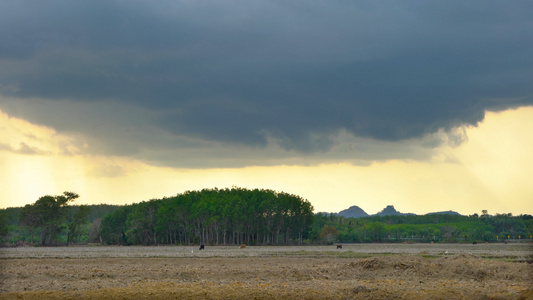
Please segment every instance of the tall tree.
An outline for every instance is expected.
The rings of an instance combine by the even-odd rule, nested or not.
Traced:
[[[78,194],[71,192],[64,192],[63,195],[53,196],[48,195],[41,197],[33,204],[28,204],[22,209],[19,222],[24,225],[36,231],[40,234],[41,245],[49,245],[53,244],[58,233],[64,229],[64,222],[67,216],[67,212],[66,208],[68,204],[78,198]]]
[[[88,206],[82,205],[78,209],[71,219],[67,226],[68,230],[67,237],[67,246],[72,242],[74,242],[76,238],[80,236],[82,227],[84,225],[88,222],[87,218],[90,213],[90,210]]]
[[[127,222],[128,216],[132,210],[132,205],[127,205],[118,209],[107,215],[102,219],[100,227],[100,236],[102,240],[109,244],[125,245],[129,244],[126,236]]]

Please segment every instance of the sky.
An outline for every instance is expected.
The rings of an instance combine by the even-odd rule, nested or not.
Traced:
[[[528,149],[533,149],[533,19],[529,18],[533,5],[530,1],[443,1],[292,1],[98,1],[84,2],[58,1],[38,2],[0,0],[0,185],[0,207],[24,206],[47,194],[56,195],[68,190],[81,194],[76,204],[128,204],[204,188],[227,187],[265,188],[299,195],[311,202],[317,211],[337,212],[355,204],[372,215],[390,204],[402,212],[424,213],[451,210],[464,214],[480,213],[484,209],[491,213],[533,214],[533,186],[528,178],[533,162]]]

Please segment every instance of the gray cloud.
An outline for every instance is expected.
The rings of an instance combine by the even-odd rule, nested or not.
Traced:
[[[398,148],[406,149],[402,156],[415,156],[421,153],[399,144],[418,142],[428,144],[427,137],[465,125],[478,125],[487,110],[500,110],[533,104],[533,58],[530,54],[533,43],[533,26],[529,13],[533,8],[529,1],[498,2],[494,1],[451,1],[436,3],[422,1],[390,2],[317,1],[303,2],[264,1],[259,3],[240,1],[162,1],[157,3],[129,1],[93,1],[85,3],[53,1],[44,3],[5,2],[0,16],[0,91],[6,100],[0,100],[0,110],[64,131],[77,132],[91,139],[95,151],[124,155],[135,155],[166,163],[165,153],[191,151],[217,156],[209,147],[228,147],[227,159],[238,152],[240,157],[246,153],[267,161],[271,158],[278,162],[302,155],[325,157],[340,146],[339,131],[358,139],[389,146],[391,150],[382,149],[383,159],[394,157]],[[365,160],[373,156],[363,150],[353,150],[339,156]],[[273,144],[279,148],[275,155],[270,151]]]
[[[40,149],[37,147],[26,144],[28,143],[21,142],[18,148],[14,148],[8,144],[4,143],[0,143],[0,151],[5,151],[26,155],[46,155],[50,154],[50,152]]]

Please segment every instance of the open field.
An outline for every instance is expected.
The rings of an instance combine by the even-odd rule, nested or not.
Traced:
[[[286,299],[363,299],[367,298],[442,299],[533,299],[533,244],[502,244],[362,244],[344,245],[339,251],[333,246],[248,247],[240,250],[238,246],[218,246],[199,251],[197,247],[166,246],[162,247],[38,247],[0,249],[0,299],[58,299],[71,298],[84,299],[105,298],[128,299]]]

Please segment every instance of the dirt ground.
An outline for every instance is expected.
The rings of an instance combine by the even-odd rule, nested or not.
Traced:
[[[533,299],[533,265],[530,260],[511,260],[502,258],[486,258],[471,254],[432,255],[425,252],[414,254],[373,254],[350,252],[324,252],[300,251],[265,255],[241,256],[222,256],[218,255],[182,257],[80,257],[12,258],[0,257],[0,299],[258,299]],[[128,252],[128,247],[121,250]]]

